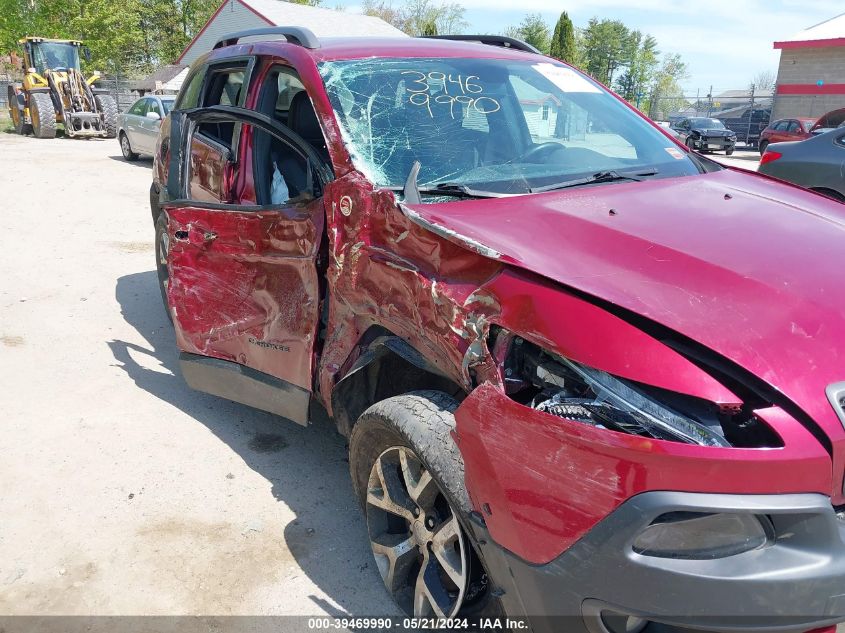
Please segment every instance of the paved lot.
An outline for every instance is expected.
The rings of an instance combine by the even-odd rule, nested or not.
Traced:
[[[0,500],[0,614],[385,614],[387,597],[366,544],[364,525],[352,496],[344,440],[324,422],[305,429],[257,411],[189,390],[177,372],[173,333],[161,305],[154,271],[153,230],[147,202],[151,162],[124,163],[115,140],[39,140],[0,133],[0,168],[3,196],[0,301]]]
[[[760,155],[758,149],[746,149],[741,147],[736,149],[734,155],[727,156],[723,153],[717,153],[707,154],[707,156],[726,165],[756,171],[759,164]]]

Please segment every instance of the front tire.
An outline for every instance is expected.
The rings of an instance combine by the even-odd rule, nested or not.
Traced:
[[[10,84],[7,89],[7,97],[11,116],[15,133],[20,135],[24,135],[31,132],[31,126],[24,123],[24,112],[19,100],[21,88],[19,84]]]
[[[51,139],[56,137],[56,112],[50,95],[46,93],[32,93],[30,96],[30,111],[32,122],[33,133],[36,138],[45,139]]]
[[[23,115],[18,108],[12,106],[11,111],[11,115],[15,134],[22,135],[25,135],[23,119]]]
[[[732,147],[727,149],[726,150],[726,155],[729,156],[733,154],[734,152],[734,148]]]
[[[117,105],[113,97],[109,95],[95,95],[94,98],[98,109],[103,115],[103,129],[105,130],[107,138],[116,138],[117,132],[117,118],[118,112]]]
[[[138,154],[132,151],[129,139],[125,132],[121,132],[120,135],[119,141],[122,153],[125,160],[132,162],[138,160]]]
[[[168,294],[169,275],[167,263],[169,248],[169,237],[167,219],[165,212],[161,212],[158,217],[155,224],[155,244],[156,266],[159,286],[164,308],[168,318],[172,324],[173,318],[169,307]]]
[[[465,488],[463,460],[451,435],[455,425],[454,412],[457,402],[443,392],[421,391],[386,399],[373,405],[363,413],[353,429],[350,441],[350,468],[354,489],[365,511],[371,548],[386,588],[398,606],[411,617],[448,617],[485,613],[502,613],[498,599],[493,597],[482,565],[463,526],[471,510],[469,498]]]

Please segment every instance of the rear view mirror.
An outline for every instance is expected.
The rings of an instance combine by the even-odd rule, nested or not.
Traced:
[[[86,46],[87,47],[83,47],[83,55],[86,61],[89,62],[91,61],[91,57],[92,57],[91,53],[90,48]]]
[[[159,120],[162,118],[161,117],[158,112],[152,111],[150,111],[146,113],[146,118],[153,120]]]

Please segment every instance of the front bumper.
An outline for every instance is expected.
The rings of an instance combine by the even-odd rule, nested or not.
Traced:
[[[693,148],[697,150],[727,150],[735,147],[736,143],[736,139],[723,138],[719,137],[714,138],[710,137],[704,139],[693,139],[692,142]]]
[[[664,492],[648,492],[637,495],[621,505],[559,557],[545,565],[531,565],[492,542],[479,515],[470,525],[492,582],[499,592],[508,617],[525,617],[536,633],[564,630],[582,633],[613,633],[605,624],[609,615],[619,614],[642,617],[649,621],[644,633],[679,631],[708,631],[803,632],[845,620],[845,521],[838,518],[828,498],[821,494],[734,495]],[[643,556],[633,552],[632,543],[641,530],[663,513],[679,511],[749,513],[769,516],[776,531],[772,543],[760,549],[714,560],[682,560]]]
[[[104,126],[102,118],[99,114],[91,112],[67,112],[68,120],[64,122],[66,135],[73,137],[107,137],[107,132]]]

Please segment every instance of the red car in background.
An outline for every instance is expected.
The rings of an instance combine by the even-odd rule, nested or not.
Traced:
[[[759,149],[761,156],[765,151],[767,146],[772,143],[795,141],[804,140],[811,137],[811,129],[818,120],[814,118],[807,118],[799,117],[795,118],[780,119],[772,122],[761,133],[759,145]]]
[[[845,126],[845,108],[841,108],[829,112],[819,118],[812,127],[810,131],[813,136],[817,135],[833,129]]]

